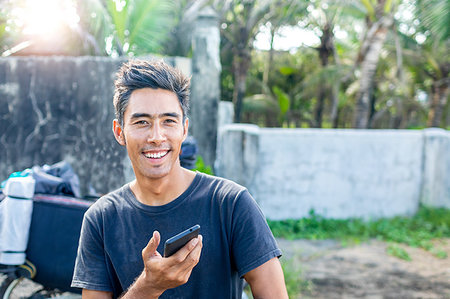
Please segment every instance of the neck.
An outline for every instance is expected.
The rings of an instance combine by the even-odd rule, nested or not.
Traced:
[[[143,178],[138,178],[130,184],[131,189],[135,195],[138,201],[144,204],[152,206],[161,206],[169,203],[181,195],[190,185],[195,177],[195,173],[184,168],[180,167],[173,171],[171,174],[164,177],[155,179]]]

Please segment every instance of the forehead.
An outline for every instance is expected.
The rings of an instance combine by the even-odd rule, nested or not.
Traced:
[[[127,117],[135,113],[146,113],[151,115],[155,114],[170,113],[178,113],[179,115],[183,115],[182,109],[177,96],[174,92],[162,89],[143,88],[133,91],[131,95],[126,109],[124,114],[124,118],[127,119]]]

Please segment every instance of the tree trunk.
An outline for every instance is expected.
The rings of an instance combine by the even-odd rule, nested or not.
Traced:
[[[446,128],[449,130],[450,130],[450,102],[447,102],[446,112],[446,116],[445,127]]]
[[[322,67],[325,68],[329,63],[329,58],[333,53],[333,36],[332,27],[328,22],[322,29],[321,43],[318,49],[319,53],[319,57],[321,62]],[[314,127],[319,128],[323,127],[322,126],[323,112],[326,98],[327,94],[327,90],[326,85],[322,85],[324,86],[319,87],[317,102],[315,107],[314,120]]]
[[[314,127],[317,128],[321,128],[322,126],[322,120],[324,104],[326,97],[326,91],[324,87],[319,87],[318,95],[314,113]]]
[[[438,81],[434,81],[432,85],[431,104],[428,116],[427,127],[440,127],[442,119],[443,111],[446,106],[448,98],[448,83],[446,79],[442,79]]]
[[[388,31],[388,27],[392,24],[393,20],[391,16],[385,16],[373,24],[368,31],[367,39],[365,43],[367,47],[362,54],[360,88],[358,93],[354,119],[353,126],[360,129],[367,128],[369,123],[370,105],[371,98],[373,94],[373,89],[376,70],[382,48]]]
[[[331,94],[332,99],[332,103],[330,116],[330,120],[333,128],[337,128],[338,126],[338,115],[339,109],[338,111],[339,97],[340,82],[341,81],[337,80],[333,83],[332,90],[332,96]]]
[[[333,128],[338,128],[339,118],[339,93],[341,86],[341,79],[337,80],[333,80],[335,81],[332,83],[332,88],[331,95],[332,103],[330,117],[331,123],[332,121]],[[340,66],[340,60],[335,46],[334,39],[332,45],[332,50],[334,62],[337,66]]]
[[[270,40],[270,48],[268,53],[269,55],[268,60],[265,67],[263,75],[263,84],[266,86],[268,86],[269,79],[269,75],[272,73],[272,69],[274,52],[273,43],[274,43],[274,39],[277,28],[274,27],[276,26],[271,25],[270,30],[270,35],[271,33]]]
[[[397,71],[396,74],[399,85],[398,87],[403,93],[407,88],[404,75],[403,64],[403,59],[402,48],[399,37],[397,32],[398,30],[394,26],[395,30],[394,38],[396,50]],[[402,97],[395,96],[396,111],[394,125],[394,129],[400,129],[404,128],[405,124],[404,109],[404,105]]]
[[[246,49],[242,49],[236,53],[233,58],[233,69],[234,81],[233,100],[235,111],[234,118],[234,122],[239,123],[241,120],[242,108],[243,98],[245,97],[246,89],[246,79],[248,71],[250,64],[250,50]]]
[[[373,82],[373,86],[371,87],[372,91],[370,95],[369,111],[369,115],[367,125],[366,129],[367,128],[371,129],[373,124],[372,119],[374,115],[375,115],[376,111],[375,105],[376,99],[374,95],[374,90],[376,90],[376,85],[375,87],[376,82]]]

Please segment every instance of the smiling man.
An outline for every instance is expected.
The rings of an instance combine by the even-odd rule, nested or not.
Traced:
[[[136,179],[99,199],[86,213],[84,218],[72,285],[83,289],[82,298],[200,298],[241,298],[244,279],[248,282],[255,298],[287,298],[283,274],[278,258],[282,255],[262,213],[251,196],[245,188],[227,180],[188,170],[180,166],[179,156],[182,143],[188,134],[189,80],[182,73],[159,60],[151,62],[135,60],[124,64],[119,71],[115,86],[114,105],[117,117],[113,122],[113,132],[118,143],[126,148],[133,167]],[[201,225],[201,235],[193,239],[172,256],[163,258],[161,254],[165,240],[196,224]]]

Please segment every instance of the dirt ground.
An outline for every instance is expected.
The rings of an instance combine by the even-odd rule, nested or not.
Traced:
[[[348,299],[355,298],[385,299],[394,298],[450,298],[450,239],[435,241],[435,246],[447,252],[448,257],[444,259],[438,259],[429,252],[418,248],[404,247],[411,257],[412,261],[405,261],[387,254],[386,250],[387,244],[379,241],[372,241],[358,245],[350,246],[343,246],[338,242],[333,240],[317,241],[295,240],[297,241],[278,240],[280,246],[283,251],[283,263],[288,264],[288,269],[284,275],[297,275],[301,280],[303,289],[301,298],[321,298],[325,299],[342,298]],[[30,281],[22,281],[15,290],[13,298],[28,298],[33,291],[42,287]],[[79,299],[79,295],[66,293],[58,298]]]
[[[294,241],[278,240],[280,246],[284,251],[284,258],[290,268],[301,269],[299,274],[304,283],[302,298],[368,298],[372,299],[385,298],[450,298],[450,239],[434,241],[435,247],[445,251],[449,257],[440,260],[429,252],[422,249],[402,246],[409,254],[413,261],[406,261],[387,254],[386,249],[388,244],[378,241],[373,241],[353,246],[342,246],[339,242],[330,240],[322,241],[310,241],[300,240]]]

